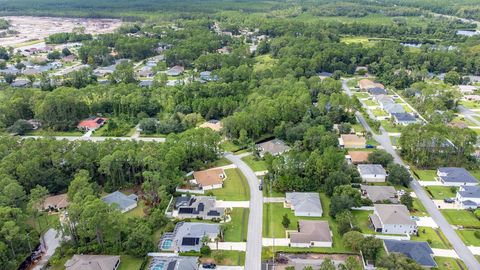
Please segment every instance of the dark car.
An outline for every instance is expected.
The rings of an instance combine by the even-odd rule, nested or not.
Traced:
[[[205,269],[214,269],[216,268],[216,264],[212,263],[206,263],[201,266]]]
[[[446,203],[453,203],[456,201],[454,199],[450,198],[445,198],[444,201]]]
[[[376,148],[374,145],[367,144],[366,147],[367,148],[371,149]]]

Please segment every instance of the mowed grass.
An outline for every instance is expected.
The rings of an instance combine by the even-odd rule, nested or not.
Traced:
[[[286,234],[282,224],[283,215],[286,214],[290,220],[290,224],[287,230],[297,230],[297,222],[300,220],[323,220],[328,222],[333,235],[333,244],[332,248],[309,248],[277,247],[274,248],[276,252],[284,251],[285,252],[303,252],[307,251],[311,252],[334,253],[349,253],[350,251],[344,246],[342,236],[338,233],[336,221],[328,215],[328,210],[330,206],[330,199],[325,194],[321,193],[320,196],[322,207],[324,212],[322,217],[295,217],[293,211],[283,207],[283,203],[264,203],[263,224],[263,237],[270,237],[274,236],[278,238],[285,238]]]
[[[435,181],[436,176],[437,178],[437,174],[436,170],[422,170],[414,169],[413,172],[414,172],[414,176],[418,178],[418,180],[425,181]]]
[[[414,209],[411,214],[414,216],[428,216],[428,213],[421,201],[417,198],[413,198],[413,207]]]
[[[447,249],[451,248],[450,244],[446,238],[441,231],[428,227],[420,227],[418,228],[419,234],[418,232],[419,236],[412,236],[411,240],[414,241],[425,241],[429,243],[432,248]]]
[[[433,199],[442,200],[446,198],[454,198],[456,195],[456,191],[451,191],[453,190],[449,187],[439,186],[427,186],[425,188],[430,195],[431,195]]]
[[[259,158],[255,158],[253,155],[249,155],[242,158],[242,159],[252,170],[256,172],[261,171],[266,171],[267,169],[267,165],[265,161]]]
[[[120,260],[121,262],[118,268],[118,270],[140,270],[143,260],[143,258],[138,258],[128,255],[121,255],[121,259]]]
[[[200,258],[200,262],[203,263],[214,263],[218,265],[227,266],[243,266],[245,262],[245,252],[240,251],[218,250],[213,250],[210,256],[203,256]]]
[[[352,210],[352,213],[354,217],[354,225],[360,228],[361,232],[367,234],[375,234],[375,231],[370,227],[371,223],[370,220],[369,215],[373,213],[373,211],[372,211]]]
[[[223,188],[214,190],[207,192],[215,196],[218,200],[233,201],[244,201],[249,200],[250,194],[249,186],[245,177],[240,170],[236,169],[226,169],[225,173],[227,177],[224,182]]]
[[[437,264],[437,268],[434,269],[443,270],[458,270],[467,269],[463,262],[461,260],[453,258],[443,257],[434,257],[434,261],[435,260]],[[461,268],[459,265],[459,264],[462,266]]]
[[[126,216],[128,217],[137,218],[141,218],[145,216],[144,210],[145,208],[145,201],[141,199],[139,199],[137,205],[137,207],[125,213]]]
[[[233,208],[231,214],[232,220],[225,224],[225,231],[224,240],[227,242],[242,242],[246,241],[248,229],[249,208]]]
[[[457,233],[463,241],[467,246],[479,246],[480,248],[480,239],[475,236],[475,231],[480,232],[480,230],[456,230]]]
[[[440,210],[444,216],[450,224],[458,226],[462,226],[466,228],[480,228],[480,222],[475,216],[473,213],[467,210],[443,209],[445,210]]]
[[[218,160],[208,165],[207,168],[215,167],[219,167],[226,166],[232,164],[229,160],[224,157],[223,157]]]
[[[59,214],[57,213],[47,214],[49,213],[41,212],[39,216],[35,218],[32,216],[28,218],[27,223],[35,229],[40,234],[46,231],[50,228],[53,228],[59,225],[60,221],[59,220]]]

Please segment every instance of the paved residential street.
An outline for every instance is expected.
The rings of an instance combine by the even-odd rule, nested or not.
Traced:
[[[470,249],[466,247],[466,246],[443,216],[431,199],[430,199],[417,180],[414,179],[411,183],[411,187],[426,209],[429,214],[442,231],[448,240],[453,246],[456,252],[470,270],[480,269],[480,264],[476,259]],[[356,116],[359,122],[364,126],[366,130],[372,133],[373,138],[379,142],[384,149],[394,157],[394,161],[399,164],[405,166],[405,165],[397,153],[392,146],[388,135],[382,127],[380,129],[381,135],[374,134],[366,121],[361,114],[357,111]],[[343,80],[342,85],[346,93],[351,96],[352,94],[345,80]]]
[[[245,269],[252,270],[261,270],[262,239],[263,205],[263,196],[262,191],[259,190],[259,181],[252,169],[238,157],[229,153],[224,156],[238,167],[247,179],[250,187],[250,210],[248,224],[248,230],[246,252]]]
[[[21,138],[23,139],[27,139],[32,138],[30,139],[50,138],[54,138],[57,140],[62,140],[75,141],[79,140],[97,142],[101,142],[110,139],[114,140],[129,141],[135,141],[156,142],[165,142],[166,138],[144,137],[97,137],[75,136],[23,136]]]

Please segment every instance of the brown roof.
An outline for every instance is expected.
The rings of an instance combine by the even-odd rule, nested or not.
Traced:
[[[294,232],[290,234],[290,239],[292,243],[309,243],[313,241],[320,242],[332,242],[332,237],[328,222],[326,221],[304,220],[299,220],[299,232]]]
[[[371,152],[365,151],[348,151],[348,155],[349,155],[353,164],[363,163],[368,161],[368,156],[369,156]]]
[[[385,88],[383,84],[373,82],[372,80],[368,79],[363,79],[359,81],[358,84],[361,89],[365,89],[377,87],[381,88]]]
[[[44,208],[49,208],[47,207],[52,206],[58,208],[63,208],[67,207],[69,203],[68,201],[67,194],[62,194],[58,195],[52,196],[46,198],[44,204]]]
[[[362,143],[366,143],[366,141],[365,137],[360,136],[353,134],[342,134],[341,137],[343,141],[345,144],[350,143],[358,143],[358,144]]]
[[[222,175],[224,175],[224,170],[222,169],[209,169],[211,170],[198,171],[193,173],[193,175],[197,183],[202,185],[203,186],[207,186],[221,184],[223,183],[223,179]]]
[[[212,122],[208,121],[200,125],[201,128],[209,128],[213,130],[214,131],[220,131],[222,127],[222,125],[220,121],[216,122]]]

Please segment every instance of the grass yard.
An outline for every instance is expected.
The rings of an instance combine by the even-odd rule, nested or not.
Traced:
[[[480,238],[475,237],[475,233],[476,231],[480,232],[480,230],[456,230],[456,231],[459,236],[467,246],[476,246],[480,247]]]
[[[218,160],[208,165],[207,168],[217,167],[226,166],[232,164],[229,160],[223,157]]]
[[[246,241],[248,229],[249,208],[233,208],[231,214],[232,220],[225,225],[225,233],[224,237],[226,242],[242,242]]]
[[[214,190],[207,192],[215,196],[218,200],[235,201],[244,201],[249,200],[250,194],[249,186],[245,177],[238,169],[227,169],[225,171],[227,178],[225,179],[223,188]]]
[[[46,231],[50,228],[52,228],[59,224],[59,214],[57,213],[47,214],[49,213],[42,212],[37,218],[31,217],[27,220],[27,223],[33,227],[34,227],[36,231],[40,233],[40,234]]]
[[[461,260],[453,258],[443,257],[434,257],[434,261],[435,260],[437,264],[437,268],[434,269],[443,270],[458,270],[467,269],[463,262]],[[460,264],[463,268],[462,268],[458,265]]]
[[[120,260],[121,262],[118,268],[118,270],[140,270],[143,260],[143,258],[138,258],[128,255],[121,255],[121,259]]]
[[[430,194],[433,199],[442,200],[446,198],[454,198],[456,195],[456,190],[454,193],[450,187],[438,186],[427,186],[425,188],[429,194]]]
[[[440,210],[444,216],[450,224],[458,226],[462,226],[466,228],[480,228],[480,221],[475,217],[473,213],[467,210],[466,210],[465,210],[443,209],[445,210]]]
[[[435,176],[436,178],[437,174],[436,170],[423,170],[413,169],[413,173],[415,177],[417,177],[418,180],[425,181],[435,181]]]
[[[390,120],[383,120],[382,119],[381,124],[387,132],[397,133],[401,132],[401,130],[399,126],[395,126]]]
[[[373,213],[373,211],[353,210],[351,211],[354,217],[355,222],[355,226],[359,227],[362,232],[362,233],[371,234],[375,234],[375,232],[371,227],[370,229],[371,224],[370,220],[369,215]]]
[[[386,116],[388,116],[388,113],[381,109],[377,108],[377,109],[372,110],[373,115],[377,117]]]
[[[125,213],[125,216],[135,218],[141,218],[145,216],[144,210],[145,206],[145,201],[141,199],[139,199],[138,203],[136,208],[132,209],[132,210]]]
[[[446,239],[446,238],[440,230],[436,231],[435,229],[428,227],[420,227],[418,228],[419,234],[419,236],[412,236],[411,240],[414,241],[425,241],[429,243],[432,248],[447,249],[451,248],[451,246]]]
[[[364,102],[366,106],[377,106],[379,105],[376,101],[372,100],[363,100],[363,102]]]
[[[412,215],[417,216],[428,216],[428,214],[424,206],[418,198],[413,198],[413,205],[414,211],[412,211]]]
[[[54,131],[39,129],[40,130],[35,130],[27,133],[26,135],[31,136],[82,136],[83,134],[83,132],[77,130],[69,131]]]
[[[480,179],[480,170],[471,170],[473,171],[469,171],[471,175],[478,179]]]
[[[368,93],[364,92],[354,92],[353,95],[354,95],[358,98],[360,99],[364,98],[368,98],[370,95]]]
[[[365,132],[365,128],[360,124],[356,124],[352,125],[352,127],[356,133],[360,133]]]
[[[267,165],[265,161],[264,160],[255,158],[253,155],[249,155],[242,158],[242,159],[252,170],[256,172],[261,171],[266,171],[267,169]]]
[[[232,141],[226,140],[221,143],[221,147],[224,151],[229,152],[236,152],[242,149],[241,148],[241,147],[235,144]]]
[[[333,234],[333,248],[309,248],[308,251],[311,252],[334,253],[348,253],[349,251],[343,244],[342,238],[337,229],[337,224],[335,220],[327,214],[330,204],[330,199],[325,194],[321,193],[320,196],[322,207],[324,212],[323,217],[295,217],[293,212],[289,209],[283,208],[283,203],[268,203],[264,204],[263,223],[263,237],[270,237],[274,236],[280,238],[286,237],[285,234],[285,230],[281,223],[283,215],[286,213],[290,220],[289,230],[297,230],[297,224],[298,220],[323,220],[328,221],[331,230]],[[303,248],[281,247],[275,247],[275,251],[298,252],[307,251]],[[267,252],[272,249],[270,247]]]
[[[480,103],[475,101],[463,100],[461,102],[460,100],[460,105],[462,105],[467,108],[470,109],[479,109],[480,107]]]
[[[200,258],[200,262],[203,263],[207,263],[211,262],[217,264],[217,265],[230,266],[243,266],[245,262],[245,252],[239,251],[218,250],[213,250],[210,256],[203,256]]]

